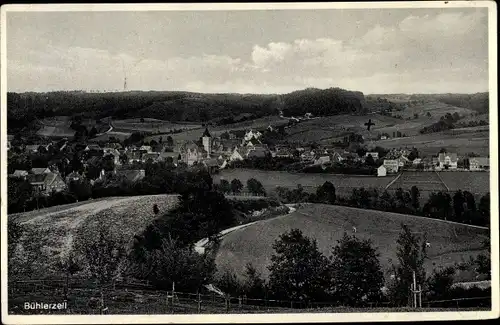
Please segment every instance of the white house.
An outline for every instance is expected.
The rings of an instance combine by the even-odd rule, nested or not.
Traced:
[[[147,145],[144,145],[139,148],[140,151],[144,151],[148,153],[152,152],[152,147]]]
[[[229,160],[232,161],[240,161],[244,159],[240,153],[239,154],[238,148],[235,148],[232,154],[230,155]]]
[[[476,171],[489,170],[490,165],[489,158],[481,157],[471,157],[469,160],[469,169],[472,171]]]
[[[314,164],[317,165],[322,165],[330,162],[330,156],[321,156],[316,159],[315,158]]]
[[[382,176],[386,176],[387,174],[387,170],[385,166],[383,165],[381,165],[381,166],[377,168],[377,176],[382,177]]]
[[[367,158],[370,154],[374,160],[377,160],[379,158],[378,153],[379,152],[366,152],[365,157]]]
[[[399,160],[397,159],[389,159],[391,160],[386,159],[385,161],[384,159],[383,165],[386,169],[386,172],[389,173],[397,173],[399,169]]]
[[[386,140],[387,138],[387,136],[386,135],[382,135],[380,139],[382,140]]]
[[[439,163],[439,167],[442,169],[446,167],[447,165],[449,169],[456,169],[457,167],[457,161],[458,163],[457,154],[455,153],[439,153],[438,159]]]
[[[422,159],[420,158],[415,158],[412,163],[413,165],[417,165],[421,163],[422,161]]]

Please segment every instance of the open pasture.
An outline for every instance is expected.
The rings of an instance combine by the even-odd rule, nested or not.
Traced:
[[[144,123],[138,118],[135,119],[115,120],[112,121],[113,126],[116,131],[127,132],[136,132],[140,131],[147,132],[156,132],[160,133],[169,132],[175,129],[194,129],[202,127],[200,124],[190,123],[174,123],[172,122],[149,118],[144,118]]]
[[[488,126],[484,127],[457,129],[409,137],[399,138],[392,138],[385,140],[371,141],[369,146],[379,146],[390,149],[395,148],[416,147],[419,151],[421,155],[431,155],[436,156],[439,152],[441,148],[445,148],[450,152],[455,152],[460,156],[464,156],[468,153],[473,152],[481,156],[489,156],[489,131]]]
[[[76,131],[70,128],[71,122],[69,116],[56,116],[54,117],[47,118],[40,120],[41,128],[37,131],[38,135],[47,137],[52,138],[56,138],[73,137]]]
[[[272,245],[281,234],[294,228],[301,229],[305,236],[316,238],[320,250],[327,256],[331,255],[332,248],[342,236],[344,232],[351,233],[354,225],[357,229],[356,236],[366,239],[370,239],[380,254],[380,259],[384,273],[388,275],[391,264],[397,262],[396,251],[396,241],[401,231],[401,223],[408,225],[413,232],[419,235],[427,234],[427,240],[431,245],[428,249],[429,260],[424,264],[429,275],[435,267],[451,265],[465,260],[482,252],[481,241],[489,236],[489,231],[482,228],[437,220],[386,212],[320,204],[308,204],[291,214],[264,220],[227,234],[222,240],[216,259],[217,266],[220,272],[231,270],[239,276],[244,275],[246,263],[252,263],[266,279],[269,275],[268,267],[271,262],[270,258],[274,252]],[[462,281],[473,280],[470,273],[458,273],[456,281]]]
[[[439,172],[439,175],[446,185],[454,192],[460,190],[464,191],[468,191],[474,194],[478,194],[483,195],[490,191],[490,172],[449,172]]]
[[[306,173],[292,173],[281,171],[268,171],[248,169],[230,169],[221,171],[219,174],[214,176],[214,182],[219,182],[221,178],[230,181],[235,178],[240,180],[246,186],[247,179],[254,178],[261,182],[267,191],[273,191],[279,186],[289,188],[296,188],[299,184],[303,186],[305,191],[316,191],[317,187],[328,181],[335,186],[337,194],[342,195],[350,195],[353,188],[363,187],[367,188],[372,187],[380,189],[384,188],[393,180],[395,176],[380,177],[374,176],[362,176],[334,174]]]

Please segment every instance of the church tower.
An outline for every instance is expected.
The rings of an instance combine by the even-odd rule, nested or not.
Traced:
[[[202,140],[203,146],[205,150],[207,153],[207,157],[210,157],[211,153],[211,136],[208,130],[208,128],[206,128],[202,136]]]

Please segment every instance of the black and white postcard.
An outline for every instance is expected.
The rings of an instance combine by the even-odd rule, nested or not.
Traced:
[[[5,324],[304,322],[489,319],[499,317],[499,276],[497,58],[497,5],[491,1],[191,4],[61,4],[6,5],[1,7],[1,132],[2,320]]]

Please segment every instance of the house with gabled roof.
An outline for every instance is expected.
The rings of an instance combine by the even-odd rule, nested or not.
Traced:
[[[170,159],[172,159],[172,164],[173,162],[174,166],[177,166],[179,159],[180,154],[176,152],[162,152],[160,153],[159,154],[158,161],[167,161]],[[181,159],[182,161],[182,156]]]
[[[59,174],[50,172],[51,173],[33,174],[27,175],[27,179],[30,183],[33,188],[43,194],[47,195],[54,191],[58,192],[66,189],[67,188],[66,184],[62,178]]]
[[[199,147],[195,142],[191,141],[187,141],[187,142],[180,146],[179,151],[181,155],[182,161],[188,165],[188,166],[192,166],[195,162],[199,162],[202,158],[206,156],[206,154],[204,154],[204,149]]]
[[[24,179],[29,175],[28,171],[24,170],[15,170],[13,174],[11,175],[14,177],[20,178],[24,178]]]
[[[469,169],[472,171],[482,171],[489,170],[490,168],[490,162],[489,158],[485,157],[473,157],[469,158]]]
[[[47,167],[43,168],[32,168],[31,170],[31,174],[36,174],[34,175],[43,174],[47,174],[53,172]]]
[[[439,167],[439,168],[444,169],[448,168],[451,169],[456,169],[457,167],[458,160],[457,155],[456,153],[451,153],[446,152],[442,153],[439,153],[438,157]]]
[[[244,160],[244,154],[239,152],[243,150],[243,148],[239,148],[235,147],[233,151],[229,158],[230,161],[239,161]]]
[[[158,162],[160,153],[154,152],[150,152],[148,153],[144,153],[141,158],[144,163],[150,160],[154,163]]]

